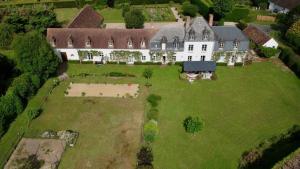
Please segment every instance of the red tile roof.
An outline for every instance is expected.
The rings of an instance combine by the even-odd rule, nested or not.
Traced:
[[[87,4],[69,24],[67,27],[70,28],[99,28],[103,22],[103,18],[100,14],[95,11],[94,10],[91,6],[88,5]]]
[[[112,38],[113,44],[115,49],[127,49],[128,40],[131,39],[132,43],[134,49],[141,49],[141,41],[144,40],[145,42],[146,48],[149,48],[150,39],[154,36],[157,30],[153,29],[108,29],[86,28],[47,28],[47,38],[50,43],[54,39],[56,48],[68,48],[67,40],[71,37],[73,44],[73,48],[85,48],[85,45],[88,38],[91,42],[91,48],[109,48],[108,43]]]
[[[262,45],[269,41],[272,38],[260,29],[255,26],[251,25],[250,25],[242,31],[254,42],[259,45]]]
[[[272,0],[270,1],[277,5],[291,10],[292,9],[298,6],[299,4],[300,6],[300,0]]]

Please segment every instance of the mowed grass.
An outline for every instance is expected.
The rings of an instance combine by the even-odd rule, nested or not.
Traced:
[[[107,23],[123,23],[124,21],[124,19],[122,15],[122,9],[110,8],[105,8],[99,11],[96,11],[101,14],[104,18],[104,22]]]
[[[55,14],[56,12],[57,20],[65,26],[72,20],[73,20],[76,15],[77,15],[80,10],[81,9],[73,8],[58,8],[54,9]]]
[[[67,98],[62,95],[70,81],[76,82],[111,83],[135,83],[144,84],[145,80],[141,75],[146,66],[107,65],[101,66],[81,64],[69,64],[68,72],[69,76],[84,73],[93,74],[93,76],[82,77],[78,76],[59,85],[48,99],[41,116],[33,121],[26,136],[36,136],[46,129],[61,130],[70,129],[79,131],[80,135],[76,146],[66,151],[60,164],[60,168],[104,168],[108,167],[115,168],[134,168],[135,156],[141,141],[142,124],[145,107],[145,98],[150,93],[162,95],[162,100],[159,105],[159,136],[153,145],[154,157],[154,166],[158,169],[196,169],[200,168],[211,169],[219,168],[226,169],[236,168],[238,164],[238,159],[243,152],[257,145],[263,140],[279,134],[295,124],[300,124],[300,107],[299,103],[300,89],[300,80],[290,72],[270,62],[256,63],[249,66],[232,68],[224,67],[217,67],[218,80],[214,81],[199,81],[192,84],[179,79],[180,66],[150,66],[154,72],[153,77],[150,81],[153,86],[148,90],[143,87],[141,95],[136,99],[96,98]],[[182,121],[189,115],[200,116],[204,122],[204,127],[202,131],[195,135],[186,134],[182,126]],[[107,78],[100,75],[111,71],[135,74],[137,78]]]

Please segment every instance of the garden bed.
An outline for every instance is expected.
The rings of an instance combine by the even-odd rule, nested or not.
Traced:
[[[66,96],[73,97],[84,97],[82,96],[91,97],[137,97],[138,95],[139,85],[137,84],[92,84],[76,83],[71,83],[66,93]]]

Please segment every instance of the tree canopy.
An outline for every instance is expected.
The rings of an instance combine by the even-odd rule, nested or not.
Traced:
[[[12,26],[4,23],[2,24],[0,24],[0,47],[8,47],[11,43],[13,39],[13,30]]]
[[[22,72],[27,72],[32,74],[37,75],[43,80],[47,79],[51,75],[55,74],[59,64],[59,60],[57,56],[54,52],[51,47],[46,40],[40,33],[36,32],[29,32],[22,36],[18,36],[14,41],[13,44],[14,50],[15,48],[16,59],[20,68]]]
[[[213,6],[213,10],[215,13],[216,14],[221,17],[224,17],[227,12],[231,12],[233,8],[234,2],[233,0],[213,0],[214,4]]]
[[[143,28],[144,26],[145,18],[141,10],[139,9],[131,9],[129,12],[125,13],[125,20],[126,28],[132,29],[133,28]]]
[[[193,17],[196,16],[197,12],[198,12],[198,8],[197,6],[192,4],[188,1],[187,1],[185,2],[184,2],[182,6],[183,14],[186,15]]]
[[[187,117],[183,122],[183,125],[185,129],[186,132],[190,133],[194,133],[199,132],[202,128],[203,124],[202,123],[198,117],[192,117],[191,116]]]
[[[286,34],[286,36],[289,42],[293,44],[299,51],[300,49],[300,20],[296,22],[288,29],[288,30]]]

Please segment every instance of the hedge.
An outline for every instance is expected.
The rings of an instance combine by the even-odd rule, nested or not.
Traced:
[[[210,0],[191,0],[191,3],[194,4],[198,7],[199,13],[205,16],[207,16],[209,12],[213,5],[213,2]]]
[[[29,2],[23,3],[25,2],[10,2],[4,3],[6,2],[0,4],[0,8],[8,8],[10,6],[20,6],[18,7],[25,6],[31,6],[39,4],[44,5],[53,5],[54,8],[76,8],[77,6],[76,2],[74,0],[71,0],[67,1],[53,1],[41,2],[35,1]],[[90,4],[93,2],[90,0],[85,0],[86,4]]]
[[[300,56],[295,53],[294,52],[291,48],[284,47],[280,47],[281,52],[279,56],[279,58],[294,72],[299,78],[300,76]]]
[[[162,65],[162,62],[134,62],[134,65]]]

